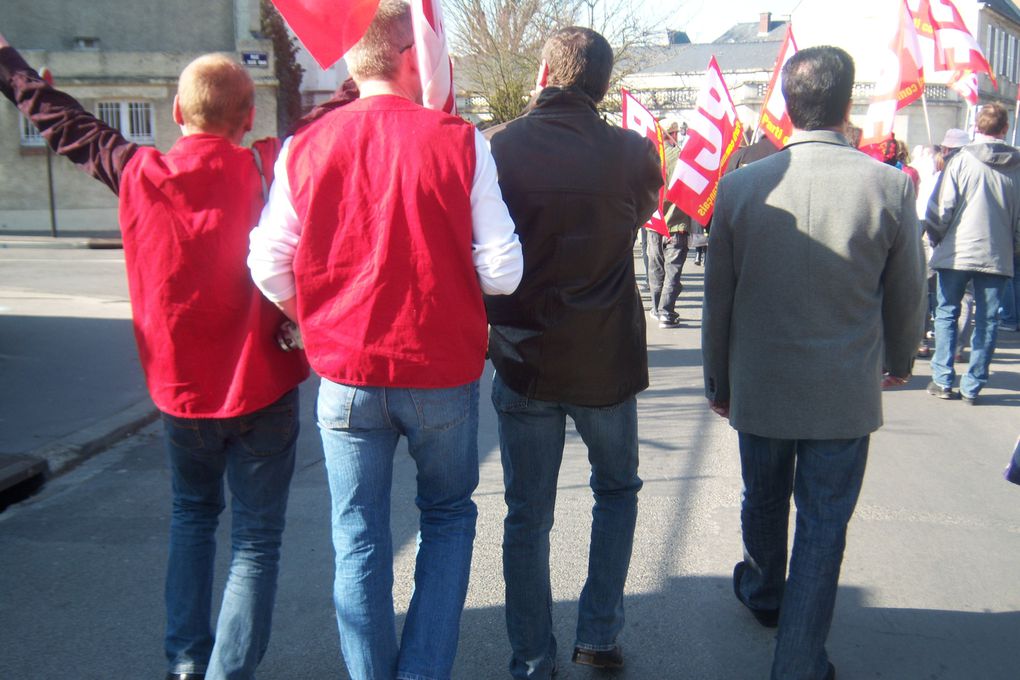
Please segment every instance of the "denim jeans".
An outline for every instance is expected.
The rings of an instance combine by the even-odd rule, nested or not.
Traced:
[[[1014,278],[1008,280],[1003,295],[1002,304],[1000,310],[999,322],[1005,326],[1015,330],[1020,322],[1020,288],[1017,284],[1018,279],[1020,279],[1020,254],[1015,254],[1013,261]]]
[[[630,560],[637,513],[637,494],[643,484],[638,476],[637,410],[635,397],[615,405],[597,408],[533,400],[511,390],[497,374],[494,380],[492,398],[497,414],[508,513],[504,523],[503,563],[506,592],[506,620],[512,651],[510,671],[514,678],[550,678],[556,664],[556,643],[552,630],[549,554],[558,476],[564,448],[566,418],[569,414],[588,449],[594,505],[587,578],[580,597],[575,646],[592,650],[612,650],[624,623],[623,593]]]
[[[335,556],[334,598],[343,655],[352,680],[442,680],[449,679],[456,653],[461,615],[468,585],[477,511],[471,495],[478,483],[478,381],[450,389],[416,389],[348,386],[322,379],[317,404],[317,417],[322,439],[332,501],[332,527]],[[391,489],[395,448],[401,435],[407,438],[409,452],[417,467],[417,505],[420,517],[413,593],[398,650],[393,607],[393,549],[390,522]]]
[[[954,356],[956,349],[956,330],[963,297],[968,282],[973,282],[975,306],[974,319],[974,330],[972,335],[968,368],[960,381],[960,393],[970,399],[977,395],[987,382],[998,330],[997,317],[1007,277],[970,271],[946,269],[939,269],[937,285],[938,304],[935,321],[935,335],[936,345],[931,362],[932,380],[942,387],[952,387],[955,381]]]
[[[647,252],[652,311],[657,315],[665,315],[672,319],[676,317],[675,304],[682,290],[681,275],[689,250],[687,244],[689,236],[685,233],[678,233],[665,237],[655,231],[647,230]]]
[[[172,475],[173,501],[165,594],[167,613],[165,648],[171,673],[205,673],[207,680],[252,678],[268,644],[276,590],[281,541],[298,436],[298,392],[296,388],[275,403],[249,415],[224,419],[191,419],[162,415]],[[214,636],[210,627],[217,520],[225,505],[224,476],[231,492],[231,535],[232,557]]]
[[[847,440],[778,440],[739,432],[739,444],[744,488],[741,511],[741,521],[746,569],[739,587],[743,600],[756,609],[780,609],[779,629],[771,676],[772,680],[820,680],[825,677],[828,661],[825,645],[832,619],[848,524],[859,496],[866,464],[870,436]],[[797,508],[795,534],[787,579],[788,528],[791,493]]]

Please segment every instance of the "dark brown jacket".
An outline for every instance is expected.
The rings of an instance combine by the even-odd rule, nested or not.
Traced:
[[[597,113],[593,101],[577,88],[546,87],[528,114],[487,131],[499,174],[499,185],[523,246],[524,270],[521,286],[510,296],[485,297],[490,330],[489,354],[498,374],[512,390],[535,399],[589,406],[617,404],[649,386],[643,305],[635,282],[633,247],[636,231],[655,211],[662,179],[658,158],[651,143],[636,133],[605,123]]]

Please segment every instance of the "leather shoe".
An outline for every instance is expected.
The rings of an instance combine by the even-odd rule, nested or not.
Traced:
[[[167,673],[165,680],[204,680],[206,674],[202,673]]]
[[[608,650],[589,650],[575,646],[572,657],[572,662],[577,664],[591,666],[597,668],[621,668],[624,664],[621,647],[618,645]]]
[[[779,609],[758,609],[750,606],[743,598],[740,591],[740,585],[743,575],[747,568],[746,562],[741,561],[735,565],[733,573],[733,587],[735,596],[753,615],[760,625],[769,628],[775,628],[778,626],[779,614]]]

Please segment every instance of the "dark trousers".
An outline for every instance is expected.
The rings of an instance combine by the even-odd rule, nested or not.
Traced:
[[[649,279],[652,307],[652,311],[659,315],[665,315],[671,318],[676,317],[675,306],[682,289],[681,278],[682,270],[688,254],[688,235],[684,233],[675,233],[666,237],[649,229],[647,235],[647,250]]]

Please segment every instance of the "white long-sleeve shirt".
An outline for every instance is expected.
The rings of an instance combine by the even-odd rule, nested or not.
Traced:
[[[483,293],[491,295],[512,294],[520,282],[523,271],[522,248],[498,186],[496,167],[487,142],[476,129],[475,134],[475,169],[470,196],[472,224],[472,259]],[[295,209],[287,169],[291,137],[283,145],[275,166],[273,183],[258,225],[251,233],[248,263],[254,282],[269,300],[279,303],[295,296],[293,262],[303,227]]]

